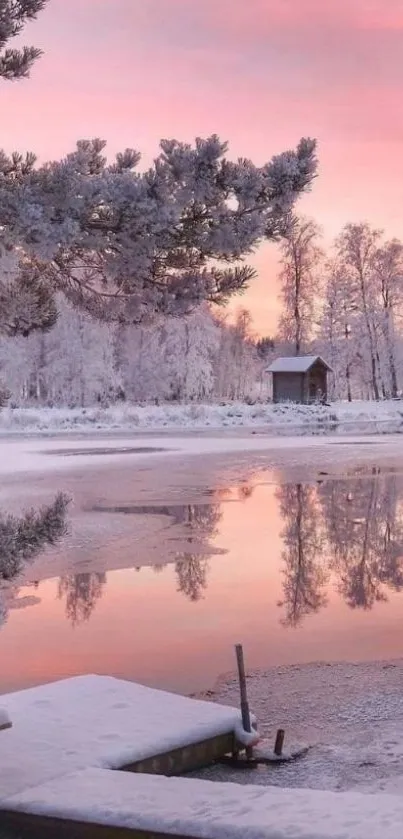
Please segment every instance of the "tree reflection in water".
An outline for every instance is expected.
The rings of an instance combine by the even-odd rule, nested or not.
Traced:
[[[178,591],[184,595],[193,602],[197,602],[202,598],[204,590],[207,588],[207,576],[209,568],[208,560],[199,557],[190,553],[184,553],[178,557],[175,563],[175,570],[178,582]]]
[[[336,577],[338,589],[350,607],[355,608],[371,609],[374,603],[387,600],[386,587],[399,592],[403,586],[403,566],[402,562],[403,544],[403,520],[396,475],[386,477],[379,475],[379,470],[374,470],[371,477],[362,477],[352,480],[324,483],[319,490],[328,537],[330,552],[330,566]]]
[[[285,614],[282,620],[284,625],[296,627],[306,615],[316,612],[327,603],[325,588],[329,575],[323,560],[323,553],[325,538],[320,508],[314,486],[298,484],[280,486],[276,492],[284,525],[281,535],[284,543],[282,558],[284,563],[283,600],[279,605],[284,607]]]
[[[335,581],[337,589],[349,607],[370,610],[376,602],[387,600],[387,589],[400,591],[403,587],[403,511],[397,476],[382,476],[377,469],[370,474],[347,479],[320,483],[317,487],[302,485],[278,487],[277,495],[285,525],[282,535],[284,542],[283,560],[285,565],[283,586],[284,596],[282,605],[285,609],[284,624],[297,627],[305,616],[316,611],[326,604],[324,588],[332,576]]]
[[[58,586],[58,595],[59,599],[65,598],[65,608],[66,616],[74,627],[84,622],[89,620],[98,602],[102,596],[104,587],[107,579],[105,573],[88,572],[74,575],[70,575],[60,578]]]
[[[19,576],[26,562],[34,560],[47,546],[52,545],[59,541],[66,532],[67,526],[66,522],[68,505],[70,500],[65,494],[59,493],[52,504],[35,511],[31,509],[19,517],[11,514],[0,514],[0,626],[6,621],[9,609],[36,602],[38,598],[25,598],[17,601],[18,588],[8,585]]]
[[[181,527],[184,531],[180,538],[186,545],[186,550],[175,553],[173,557],[174,565],[178,586],[177,590],[194,602],[200,600],[207,585],[209,563],[206,555],[211,553],[209,541],[217,532],[217,527],[222,515],[220,503],[204,504],[154,505],[144,505],[94,506],[92,510],[102,513],[121,513],[125,515],[148,515],[167,516],[171,519],[172,525]],[[154,573],[161,573],[168,563],[159,563],[153,566]],[[241,487],[242,498],[248,497],[248,486]],[[216,494],[220,498],[220,490]]]
[[[374,469],[371,474],[359,473],[343,480],[327,480],[314,485],[298,483],[279,486],[276,492],[283,523],[281,534],[283,545],[282,553],[283,595],[280,604],[283,611],[281,622],[288,627],[298,627],[305,618],[326,606],[328,587],[332,582],[349,607],[370,610],[376,602],[387,600],[387,590],[401,591],[403,586],[403,480],[396,475],[385,475]],[[201,600],[208,586],[209,556],[213,551],[210,540],[217,534],[222,512],[222,501],[237,500],[248,504],[254,487],[246,483],[231,491],[217,490],[212,499],[216,503],[161,506],[124,506],[109,508],[97,508],[99,512],[121,512],[127,515],[146,514],[169,516],[173,525],[181,528],[167,544],[167,562],[153,566],[154,573],[160,573],[172,560],[177,582],[177,590],[192,602]],[[67,616],[74,626],[89,619],[105,588],[107,576],[101,572],[64,576],[59,582],[59,597],[65,599]],[[182,549],[169,553],[171,547],[179,539]]]
[[[194,603],[201,599],[206,588],[209,568],[208,559],[200,553],[208,548],[208,542],[217,532],[217,527],[222,515],[219,504],[190,504],[181,508],[181,515],[179,523],[184,524],[188,533],[186,541],[190,549],[178,554],[175,560],[175,571],[178,583],[178,590]],[[194,543],[197,549],[192,552],[191,547]]]

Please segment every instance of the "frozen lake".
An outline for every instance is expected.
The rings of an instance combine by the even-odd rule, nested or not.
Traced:
[[[213,687],[219,675],[233,669],[233,644],[242,641],[249,669],[317,661],[360,661],[401,657],[401,616],[403,608],[403,463],[400,437],[335,440],[269,440],[228,434],[219,436],[193,435],[183,438],[150,436],[127,439],[6,441],[0,442],[1,510],[16,513],[27,507],[50,502],[58,490],[66,491],[73,499],[69,512],[69,532],[59,545],[48,549],[25,570],[24,578],[1,586],[0,690],[6,691],[78,673],[106,673],[181,692],[195,692]]]

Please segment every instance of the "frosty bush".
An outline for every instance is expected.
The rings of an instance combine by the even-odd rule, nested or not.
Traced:
[[[20,572],[24,561],[31,560],[48,545],[54,544],[66,533],[66,517],[67,509],[70,499],[63,493],[58,493],[53,503],[36,511],[32,509],[19,516],[0,514],[0,580],[10,580]]]

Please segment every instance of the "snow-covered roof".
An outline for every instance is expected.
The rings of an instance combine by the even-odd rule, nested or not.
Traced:
[[[319,361],[326,367],[328,371],[332,371],[330,367],[319,355],[315,356],[282,357],[275,360],[266,370],[266,372],[277,373],[303,373],[308,372],[311,367],[318,361]]]

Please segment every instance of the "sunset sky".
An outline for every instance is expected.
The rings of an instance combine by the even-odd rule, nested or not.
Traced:
[[[316,217],[329,241],[346,221],[366,219],[391,235],[403,236],[400,222],[403,186],[403,105],[403,0],[50,0],[48,7],[25,31],[23,41],[40,46],[45,52],[28,81],[1,85],[2,145],[5,149],[34,150],[42,160],[64,156],[79,138],[99,136],[107,140],[110,154],[129,146],[142,150],[146,164],[155,155],[161,136],[188,141],[214,133],[229,141],[231,156],[247,156],[259,165],[276,153],[296,145],[301,136],[314,136],[319,141],[320,175],[311,194],[298,204],[302,212]],[[276,247],[266,245],[254,260],[260,275],[243,301],[251,309],[257,329],[264,334],[274,330],[277,316]]]

